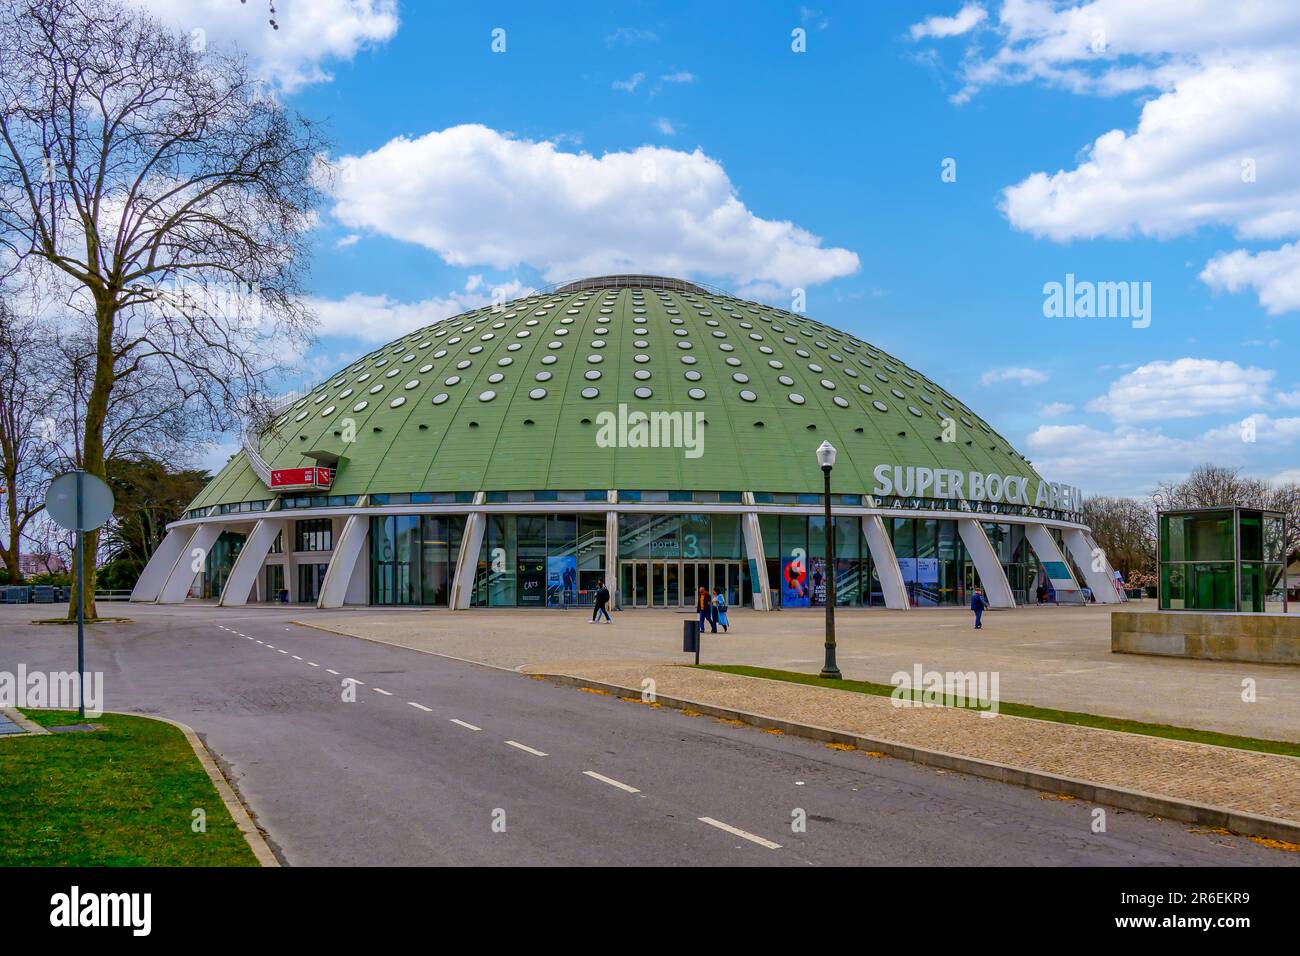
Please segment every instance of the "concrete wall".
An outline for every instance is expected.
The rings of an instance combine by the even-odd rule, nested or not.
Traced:
[[[1300,664],[1300,615],[1178,611],[1158,612],[1116,611],[1111,614],[1111,652],[1144,654],[1213,660]]]

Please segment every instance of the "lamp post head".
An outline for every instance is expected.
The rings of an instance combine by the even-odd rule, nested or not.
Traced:
[[[836,462],[837,451],[833,445],[828,441],[823,441],[816,451],[816,456],[819,466],[824,470],[832,468]]]

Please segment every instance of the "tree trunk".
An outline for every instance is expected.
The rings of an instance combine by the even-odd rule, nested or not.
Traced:
[[[107,480],[104,441],[104,432],[110,395],[115,381],[115,371],[113,357],[113,335],[117,305],[109,296],[97,296],[95,316],[97,341],[95,372],[87,403],[83,434],[81,467],[87,472],[103,480]],[[94,595],[96,584],[96,558],[100,531],[86,531],[84,562],[86,603],[84,613],[87,620],[97,618],[97,612]],[[74,587],[69,597],[68,620],[75,620],[81,561],[74,555],[71,579]]]
[[[6,493],[7,518],[9,532],[7,541],[0,549],[0,558],[3,562],[6,570],[8,583],[17,585],[22,582],[22,575],[19,562],[21,543],[18,524],[19,518],[18,513],[17,490],[13,485],[17,482],[12,482]]]

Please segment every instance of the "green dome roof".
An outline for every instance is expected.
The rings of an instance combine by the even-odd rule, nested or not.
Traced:
[[[584,280],[506,304],[467,312],[412,332],[353,363],[280,412],[260,437],[261,457],[275,470],[338,462],[331,495],[435,491],[633,489],[653,490],[811,492],[822,489],[812,453],[824,439],[837,446],[836,491],[869,494],[876,483],[872,473],[879,463],[1038,477],[1025,459],[965,405],[927,377],[867,342],[802,316],[670,278],[620,276]],[[630,413],[674,412],[704,416],[702,453],[693,458],[674,448],[600,447],[601,412],[618,415],[620,404]],[[193,502],[191,508],[271,498],[241,450]],[[956,441],[941,441],[944,417],[956,420]]]

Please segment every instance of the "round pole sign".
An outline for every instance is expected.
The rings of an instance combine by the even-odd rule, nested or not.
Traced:
[[[52,480],[47,491],[45,502],[46,510],[58,525],[66,529],[76,531],[89,531],[101,527],[111,516],[115,501],[110,488],[102,479],[85,472],[69,472],[60,475]],[[78,509],[78,489],[80,485],[81,504]],[[79,509],[81,521],[77,522]]]

